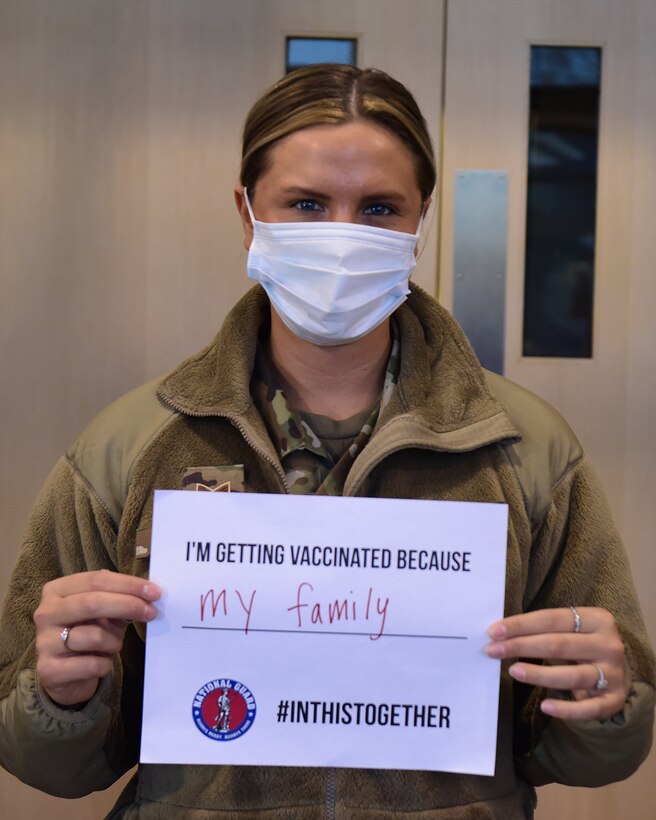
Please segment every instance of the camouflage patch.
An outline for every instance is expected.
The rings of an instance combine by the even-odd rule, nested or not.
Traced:
[[[183,469],[181,483],[182,489],[186,490],[212,492],[245,492],[244,475],[244,466],[237,465],[189,467]]]
[[[314,432],[306,421],[302,420],[301,424],[305,433],[304,439],[312,445],[307,449],[314,449],[315,452],[320,453],[326,452],[322,442]]]
[[[307,451],[299,450],[288,455],[283,461],[283,465],[288,486],[291,494],[313,494],[322,483],[332,467],[332,461],[321,461]]]
[[[283,426],[289,423],[290,417],[290,411],[282,390],[276,389],[268,400],[274,418],[277,424]]]

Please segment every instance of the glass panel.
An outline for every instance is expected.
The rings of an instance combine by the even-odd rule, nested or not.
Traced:
[[[597,48],[532,47],[530,104],[523,352],[525,356],[588,358],[592,356],[592,341],[598,134],[601,63],[601,50]]]
[[[357,40],[353,38],[288,37],[287,37],[286,58],[286,71],[288,72],[304,66],[327,62],[356,65],[356,54]]]

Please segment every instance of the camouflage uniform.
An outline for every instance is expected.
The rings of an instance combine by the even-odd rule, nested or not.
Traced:
[[[398,381],[400,362],[400,345],[395,332],[380,399],[371,410],[330,426],[338,433],[334,438],[339,440],[353,422],[365,420],[353,433],[351,441],[331,446],[311,428],[312,414],[299,412],[289,406],[274,369],[270,363],[262,345],[259,345],[251,386],[251,393],[279,455],[291,493],[298,494],[341,495],[346,478],[354,461],[370,439],[381,411],[387,404]]]

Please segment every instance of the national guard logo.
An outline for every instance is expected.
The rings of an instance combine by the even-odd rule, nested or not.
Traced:
[[[193,720],[200,731],[211,739],[219,741],[229,741],[239,738],[252,726],[256,713],[256,703],[253,695],[247,687],[235,680],[222,678],[210,681],[200,688],[194,698],[192,708]]]

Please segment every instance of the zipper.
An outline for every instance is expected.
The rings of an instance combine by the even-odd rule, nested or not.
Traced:
[[[247,444],[264,460],[273,467],[280,480],[286,494],[290,494],[290,487],[288,483],[283,469],[280,463],[271,457],[263,448],[259,447],[247,432],[244,426],[236,416],[224,415],[223,417],[227,419],[237,427]]]
[[[326,820],[335,820],[336,794],[336,770],[333,768],[327,768],[325,776],[325,795],[326,807],[325,816]]]
[[[213,417],[220,418],[224,418],[231,422],[240,432],[245,441],[257,455],[258,455],[272,467],[277,475],[286,494],[290,494],[290,488],[281,465],[274,459],[262,448],[255,442],[238,417],[230,414],[220,413],[205,413],[193,412],[188,409],[176,404],[167,397],[160,396],[168,405],[181,414],[197,418],[208,418]]]

